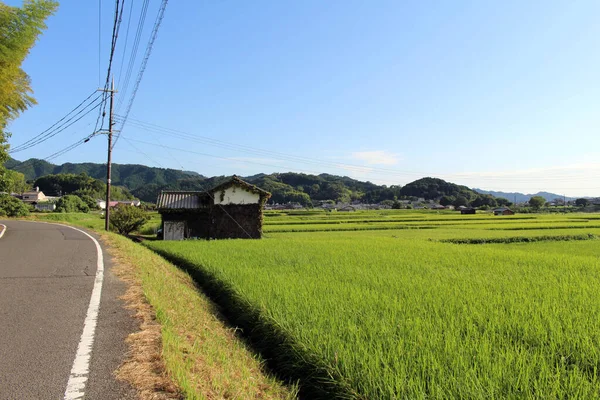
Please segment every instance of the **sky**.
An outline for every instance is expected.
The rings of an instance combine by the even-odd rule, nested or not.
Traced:
[[[482,189],[532,193],[543,190],[569,196],[600,196],[600,30],[598,1],[462,1],[450,2],[321,0],[283,1],[180,0],[169,2],[128,119],[115,146],[113,161],[195,171],[208,176],[281,172],[330,173],[383,184],[405,184],[427,175]],[[10,125],[12,146],[22,143],[50,127],[103,84],[106,78],[114,9],[114,1],[96,1],[64,0],[22,67],[30,76],[38,103]],[[116,115],[124,116],[161,1],[150,1],[128,87],[125,83],[142,4],[141,0],[126,0],[113,63]],[[92,133],[98,116],[94,111],[74,125],[40,145],[12,154],[15,159],[45,158]],[[106,135],[98,135],[85,144],[50,161],[57,164],[65,162],[106,162]]]

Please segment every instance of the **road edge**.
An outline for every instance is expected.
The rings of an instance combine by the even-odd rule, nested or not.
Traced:
[[[84,322],[84,326],[65,392],[64,396],[64,400],[71,400],[84,398],[85,392],[84,392],[89,375],[89,369],[100,305],[101,295],[104,277],[104,257],[102,248],[99,242],[91,235],[83,230],[68,225],[60,224],[53,224],[67,227],[82,233],[91,239],[95,245],[97,253],[97,266],[93,289],[91,294],[90,301]]]
[[[4,228],[0,230],[0,239],[2,238],[5,233],[7,229],[6,225],[2,224],[0,224],[0,227]]]

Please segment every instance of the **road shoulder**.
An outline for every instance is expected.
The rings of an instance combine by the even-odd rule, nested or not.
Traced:
[[[129,347],[126,342],[129,335],[139,330],[139,323],[136,319],[133,312],[127,309],[125,302],[122,298],[127,290],[127,284],[120,279],[115,272],[116,265],[105,241],[95,233],[88,230],[90,234],[96,238],[101,245],[104,255],[105,269],[103,293],[100,306],[94,350],[90,365],[89,381],[86,390],[86,399],[119,400],[133,399],[137,398],[137,392],[132,386],[116,377],[116,371],[125,361],[129,353]]]

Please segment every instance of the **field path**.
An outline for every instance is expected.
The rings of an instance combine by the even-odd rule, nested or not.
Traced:
[[[6,225],[6,231],[0,241],[0,399],[128,399],[136,397],[133,389],[115,379],[113,373],[121,362],[127,350],[124,338],[137,327],[135,322],[117,298],[124,292],[124,285],[110,272],[111,262],[94,237],[80,230],[62,225],[19,221],[0,221],[0,225]]]

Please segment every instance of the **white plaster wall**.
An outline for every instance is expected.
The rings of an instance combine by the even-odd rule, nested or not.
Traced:
[[[213,193],[215,205],[216,204],[226,205],[231,204],[258,204],[261,197],[257,194],[249,192],[242,188],[234,186],[226,189],[223,197],[223,201],[221,201],[221,191],[217,191]]]

